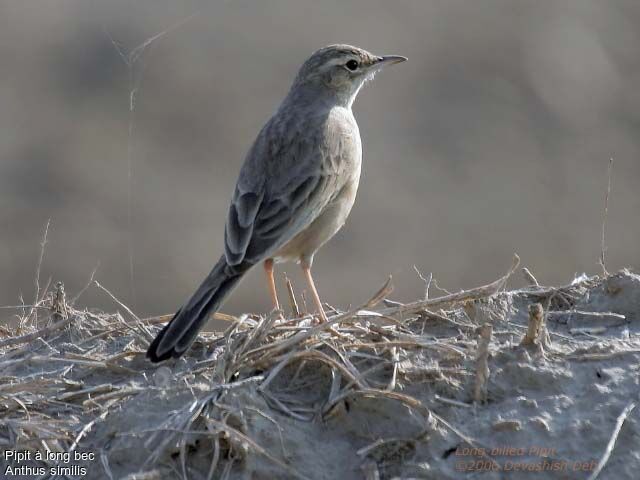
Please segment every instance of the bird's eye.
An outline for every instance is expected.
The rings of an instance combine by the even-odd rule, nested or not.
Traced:
[[[358,66],[358,62],[355,60],[349,60],[346,64],[347,69],[351,70],[349,71],[353,71],[357,70]]]

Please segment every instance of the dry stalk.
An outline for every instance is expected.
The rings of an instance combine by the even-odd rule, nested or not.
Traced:
[[[69,302],[71,306],[75,306],[75,305],[80,298],[93,284],[95,276],[100,265],[99,261],[92,271],[87,282],[81,290],[72,298],[70,302]]]
[[[487,401],[487,389],[489,376],[490,374],[488,362],[489,352],[489,345],[492,338],[493,326],[487,323],[481,327],[478,342],[476,362],[476,372],[474,392],[474,402],[479,403]]]
[[[409,303],[401,306],[383,309],[379,311],[380,314],[389,316],[396,315],[406,315],[420,312],[430,307],[439,306],[446,304],[459,303],[489,297],[500,291],[505,285],[507,281],[517,268],[520,262],[519,256],[514,254],[512,265],[506,274],[495,281],[486,285],[469,290],[446,295],[442,297]]]
[[[540,345],[544,342],[544,310],[541,303],[536,303],[529,306],[529,310],[528,329],[520,344],[521,346]]]
[[[601,241],[601,253],[599,263],[602,268],[603,276],[607,277],[609,274],[606,267],[605,255],[606,249],[605,235],[606,231],[606,222],[608,214],[608,207],[611,188],[611,182],[613,162],[613,158],[610,159],[608,166],[608,179],[607,188],[605,196],[605,201],[602,224]]]
[[[313,420],[313,416],[306,416],[296,412],[301,410],[299,409],[292,409],[288,407],[280,400],[266,391],[261,391],[261,393],[267,401],[272,407],[275,403],[276,409],[289,416],[295,419],[305,422],[309,422]]]
[[[100,452],[100,460],[104,470],[109,480],[114,480],[113,472],[112,471],[110,467],[108,457],[105,451],[101,449]]]
[[[626,349],[617,351],[605,353],[596,353],[574,354],[568,355],[564,358],[579,361],[598,361],[611,359],[620,356],[630,354],[636,354],[640,353],[640,349]]]
[[[446,322],[451,324],[456,327],[466,330],[475,330],[477,327],[477,325],[471,324],[467,324],[459,322],[450,318],[445,315],[438,313],[425,309],[421,314],[425,317]]]
[[[377,293],[369,300],[364,304],[343,314],[340,314],[332,317],[327,321],[305,331],[299,333],[290,338],[259,347],[247,353],[248,355],[265,352],[256,362],[260,362],[271,356],[300,344],[305,341],[320,333],[330,329],[334,325],[352,319],[359,310],[370,308],[374,306],[392,291],[389,279]]]
[[[287,289],[291,309],[293,316],[297,318],[301,316],[301,314],[296,298],[294,290],[293,285],[290,279],[285,275],[285,281]]]
[[[617,438],[624,423],[627,418],[636,406],[635,402],[630,402],[623,410],[618,417],[613,431],[604,453],[599,462],[596,468],[588,478],[588,480],[595,480],[599,475],[605,466],[616,444]]]
[[[71,323],[76,317],[70,316],[62,320],[61,320],[54,324],[31,333],[15,337],[11,337],[0,341],[0,348],[11,346],[13,345],[29,343],[38,338],[45,337],[54,332],[62,329]]]
[[[249,437],[238,430],[229,426],[229,425],[214,419],[208,418],[205,422],[215,429],[226,432],[225,433],[230,437],[239,443],[246,444],[258,453],[282,468],[296,478],[308,480],[308,477],[300,473],[290,466],[285,463],[281,460],[275,457]]]
[[[40,252],[36,268],[36,271],[34,279],[34,283],[35,293],[33,305],[38,305],[40,302],[40,279],[41,267],[43,262],[45,250],[47,242],[48,232],[50,225],[52,219],[48,219],[45,227],[42,239],[41,244]],[[30,311],[26,318],[27,321],[33,315],[37,325],[37,309],[32,306]],[[46,293],[46,287],[45,290]]]
[[[350,343],[344,345],[347,347],[381,349],[391,349],[395,347],[410,348],[427,348],[437,350],[446,350],[454,353],[463,358],[467,356],[465,352],[454,346],[438,341],[427,341],[419,339],[411,339],[407,338],[403,340],[392,340],[385,342]]]
[[[260,385],[259,390],[264,391],[275,378],[282,369],[289,363],[294,360],[303,359],[307,360],[312,359],[320,361],[326,364],[331,368],[336,369],[350,381],[354,383],[357,387],[362,389],[367,388],[366,384],[362,382],[359,378],[355,377],[349,369],[328,355],[318,350],[306,350],[298,352],[291,352],[285,356],[281,361],[270,373],[263,383]]]
[[[134,320],[142,336],[141,340],[148,346],[153,337],[146,328],[144,324],[140,318],[127,306],[123,303],[108,290],[97,281],[94,280],[94,285],[105,292],[109,297],[126,311]]]
[[[69,308],[67,304],[65,291],[63,282],[56,282],[56,289],[53,296],[51,307],[50,307],[54,317],[57,321],[59,319],[68,318],[69,314]]]
[[[389,391],[394,391],[396,387],[398,369],[399,357],[398,349],[394,347],[391,351],[391,359],[393,366],[392,376],[386,389]]]
[[[522,273],[525,280],[529,285],[538,287],[540,286],[536,277],[532,274],[528,268],[524,267],[522,269]]]
[[[435,393],[434,398],[435,400],[440,402],[444,404],[450,405],[463,408],[471,408],[471,405],[456,400],[443,397]]]
[[[418,276],[422,281],[424,284],[424,294],[423,299],[428,301],[429,297],[429,292],[430,288],[433,278],[433,274],[431,273],[430,272],[428,278],[425,278],[415,264],[413,267]]]

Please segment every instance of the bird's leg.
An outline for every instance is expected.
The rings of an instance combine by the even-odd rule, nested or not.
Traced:
[[[276,287],[274,277],[274,263],[273,259],[268,259],[264,261],[264,268],[267,276],[267,280],[269,291],[271,298],[274,311],[275,310],[280,310],[280,307],[277,295]]]
[[[316,308],[320,317],[321,321],[326,322],[327,318],[325,313],[311,274],[311,261],[305,261],[304,258],[301,263],[304,274],[311,291]]]

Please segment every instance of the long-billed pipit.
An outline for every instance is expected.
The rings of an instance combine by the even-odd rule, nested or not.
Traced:
[[[350,45],[332,45],[316,51],[301,67],[287,95],[276,112],[262,128],[246,157],[232,198],[225,229],[225,252],[190,299],[161,331],[148,349],[147,356],[154,362],[180,356],[187,350],[210,315],[218,309],[225,298],[249,269],[263,261],[274,308],[279,309],[273,274],[273,262],[295,261],[301,264],[320,318],[327,320],[311,274],[312,259],[317,250],[338,232],[345,222],[354,203],[360,175],[362,151],[359,130],[351,109],[354,100],[362,86],[384,66],[406,61],[402,56],[378,56]]]

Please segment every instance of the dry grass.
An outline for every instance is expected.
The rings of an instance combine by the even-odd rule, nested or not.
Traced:
[[[355,398],[382,399],[405,407],[418,420],[418,431],[404,438],[381,438],[357,450],[366,478],[376,478],[376,455],[383,451],[411,448],[437,430],[446,430],[468,445],[478,445],[478,441],[432,410],[437,403],[453,408],[475,408],[473,400],[486,401],[492,337],[513,337],[515,348],[529,328],[530,344],[540,331],[541,319],[534,325],[496,321],[500,308],[494,308],[501,298],[517,296],[529,304],[543,304],[545,314],[571,310],[579,297],[603,280],[594,276],[560,288],[533,285],[522,290],[505,292],[504,286],[519,264],[517,256],[506,274],[498,280],[474,289],[403,305],[386,299],[391,291],[390,281],[359,307],[330,316],[327,323],[317,324],[308,316],[280,319],[278,315],[233,317],[218,315],[231,323],[225,332],[203,332],[185,358],[161,367],[149,364],[144,357],[146,348],[163,318],[140,319],[96,281],[93,285],[108,294],[131,319],[127,320],[119,313],[109,314],[78,309],[67,301],[61,283],[52,291],[45,290],[31,306],[21,306],[18,326],[6,329],[0,347],[0,447],[70,453],[81,447],[85,439],[136,396],[152,393],[168,398],[187,395],[191,400],[168,412],[163,421],[149,428],[132,425],[130,430],[116,435],[141,437],[148,454],[140,470],[150,478],[167,468],[167,456],[174,452],[176,475],[190,479],[189,453],[196,439],[206,439],[210,447],[209,464],[202,478],[227,478],[236,464],[255,454],[293,478],[309,478],[307,473],[298,471],[284,453],[283,430],[274,416],[302,422],[326,421],[346,414],[349,402]],[[268,408],[246,407],[272,424],[281,445],[263,445],[251,437],[244,414],[228,400],[229,393],[245,387],[262,396]],[[416,380],[416,374],[442,387],[429,405],[402,390]],[[547,350],[547,354],[587,360],[588,355],[573,350],[574,338],[555,333],[554,342],[566,350]],[[91,448],[99,444],[100,464],[106,478],[115,478],[111,471],[106,438],[93,437]],[[415,369],[415,354],[427,350],[432,367]],[[324,393],[321,401],[305,402],[303,393],[311,388]],[[298,312],[293,286],[288,283],[292,311]],[[327,390],[320,389],[322,371],[328,379]],[[482,332],[480,346],[476,347],[477,334]],[[441,334],[425,333],[426,327]],[[390,306],[375,309],[383,302]]]

